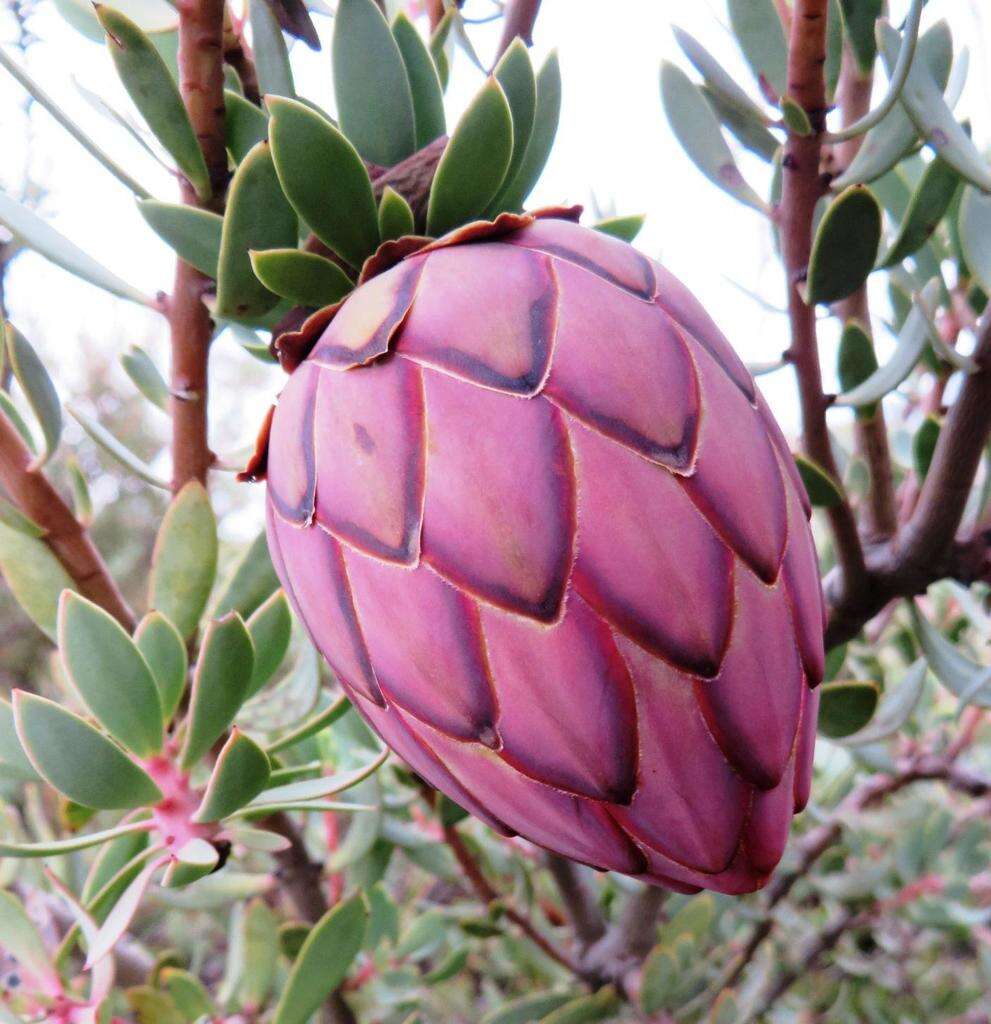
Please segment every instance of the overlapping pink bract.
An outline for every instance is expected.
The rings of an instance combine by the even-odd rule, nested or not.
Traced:
[[[821,593],[805,498],[787,446],[743,365],[700,305],[674,277],[625,243],[562,219],[540,219],[504,236],[436,246],[371,279],[350,296],[286,384],[274,416],[268,458],[268,521],[272,558],[298,614],[362,715],[411,768],[486,823],[579,861],[675,888],[744,892],[763,886],[782,853],[792,815],[808,798],[823,650]]]

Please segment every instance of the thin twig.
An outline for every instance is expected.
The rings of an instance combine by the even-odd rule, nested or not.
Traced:
[[[455,826],[445,826],[443,830],[444,839],[479,898],[487,905],[498,900],[504,907],[505,916],[520,928],[529,939],[549,957],[582,980],[586,979],[581,967],[578,963],[548,940],[527,915],[510,906],[506,906],[499,893],[486,878],[480,866],[460,835]]]

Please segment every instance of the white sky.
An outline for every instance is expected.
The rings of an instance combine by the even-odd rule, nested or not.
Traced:
[[[677,3],[667,0],[544,0],[534,42],[537,63],[553,45],[560,51],[565,105],[556,150],[533,199],[534,205],[559,201],[591,203],[592,196],[618,213],[647,213],[647,224],[637,244],[662,260],[695,291],[747,361],[774,359],[787,344],[784,318],[764,309],[729,283],[730,279],[779,306],[783,287],[763,218],[725,196],[695,171],[668,129],[659,101],[658,70],[661,58],[681,59],[669,30],[673,21],[690,31],[752,92],[754,87],[726,29],[723,0]],[[0,136],[5,142],[0,184],[17,189],[24,160],[47,193],[42,212],[56,227],[128,281],[148,291],[169,288],[172,271],[172,254],[145,225],[126,189],[110,177],[39,108],[32,114],[30,153],[23,152],[24,125],[19,87],[5,77],[0,92]],[[144,345],[164,369],[166,362],[166,331],[159,317],[106,295],[30,254],[18,259],[8,279],[8,311],[44,354],[67,398],[80,383],[80,366],[94,358],[109,362],[132,341]],[[30,48],[29,69],[45,88],[158,198],[174,199],[175,185],[132,141],[89,108],[72,86],[74,77],[124,110],[128,105],[105,52],[67,26],[50,3],[42,3],[31,24],[42,41]],[[213,361],[228,393],[215,411],[221,449],[248,442],[281,375],[264,370],[231,346],[217,346]],[[979,0],[930,0],[924,24],[945,16],[972,52],[971,81],[958,113],[973,114],[976,139],[991,139],[991,85],[988,78],[989,26],[980,24]],[[300,92],[333,110],[328,52],[312,54],[299,43],[292,53]],[[451,126],[481,81],[480,73],[459,52],[446,102]],[[791,376],[785,371],[760,381],[787,432],[794,432],[796,419]],[[740,165],[758,191],[767,193],[767,166],[745,154]],[[499,25],[472,30],[483,57],[491,51]],[[465,12],[482,14],[491,9],[485,0],[468,0]],[[10,17],[0,14],[0,40],[12,39]],[[108,375],[108,389],[130,387],[118,371]],[[829,373],[833,362],[827,329],[822,357]],[[320,33],[329,42],[331,20],[317,17]],[[902,15],[906,0],[893,0],[895,17]]]

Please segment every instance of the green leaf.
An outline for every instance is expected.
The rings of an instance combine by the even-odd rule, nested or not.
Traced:
[[[265,751],[246,735],[235,727],[219,754],[201,803],[193,818],[194,822],[210,822],[220,820],[247,804],[263,790],[268,783],[271,766]]]
[[[315,111],[296,101],[278,99],[268,102],[271,114],[270,135],[273,158],[283,189],[299,215],[325,244],[357,269],[377,247],[379,239],[376,207],[368,174],[356,150],[337,128]],[[372,0],[348,0],[370,4]]]
[[[164,411],[169,411],[170,394],[168,386],[157,367],[145,351],[135,344],[120,358],[123,368],[140,393],[153,404]]]
[[[490,1012],[482,1019],[481,1024],[531,1024],[531,1022],[540,1021],[550,1013],[574,999],[574,993],[549,992],[536,995],[526,996],[513,1000]]]
[[[174,624],[184,640],[192,635],[206,606],[215,579],[218,550],[216,521],[205,487],[192,480],[174,498],[162,521],[153,551],[149,601],[151,608],[162,613]]]
[[[847,746],[858,746],[876,743],[886,740],[901,730],[910,718],[922,696],[928,666],[925,658],[920,658],[907,670],[902,678],[896,685],[886,688],[871,722],[859,730],[845,737],[841,742]]]
[[[794,457],[795,463],[811,504],[815,507],[832,507],[841,503],[843,499],[842,486],[821,467],[806,456],[796,453]]]
[[[45,536],[45,529],[23,514],[15,506],[5,499],[0,498],[0,523],[16,531],[36,539]]]
[[[776,136],[771,133],[761,120],[742,112],[737,108],[726,102],[705,84],[701,91],[722,125],[746,148],[757,155],[766,162],[771,163],[781,150],[781,144]]]
[[[877,685],[873,682],[856,680],[839,680],[821,684],[818,731],[829,739],[839,739],[852,735],[866,726],[873,716],[878,704],[879,692]]]
[[[427,232],[437,236],[480,217],[496,195],[506,176],[513,149],[513,128],[511,112],[504,92],[494,78],[489,78],[474,98],[455,128],[440,160],[430,191],[427,215]]]
[[[0,569],[12,594],[26,614],[49,638],[54,639],[56,628],[56,615],[59,596],[64,589],[75,589],[75,584],[51,549],[43,540],[30,537],[0,522]]]
[[[862,186],[851,186],[832,201],[821,218],[815,233],[808,270],[806,301],[810,304],[835,302],[852,294],[863,285],[875,264],[881,235],[881,212],[879,204],[870,190]]]
[[[88,970],[110,953],[113,948],[128,929],[140,905],[153,875],[162,867],[163,859],[156,859],[142,869],[129,884],[100,927],[96,935],[89,944],[84,970]]]
[[[173,204],[150,199],[138,202],[138,208],[147,223],[180,258],[212,279],[216,278],[219,258],[223,220],[218,214],[187,205]]]
[[[289,960],[295,960],[299,953],[312,927],[302,922],[287,921],[278,926],[278,941],[280,952]]]
[[[69,478],[73,496],[74,514],[81,525],[87,528],[91,525],[93,518],[93,507],[88,485],[85,477],[75,457],[71,456],[66,459],[66,467]]]
[[[429,41],[429,49],[435,64],[442,89],[446,89],[448,84],[450,68],[449,60],[445,49],[457,12],[449,7],[434,29]]]
[[[119,297],[145,306],[154,307],[155,303],[153,299],[128,284],[103,266],[33,212],[0,191],[0,223],[29,248],[68,272]]]
[[[615,1015],[621,1004],[614,988],[610,985],[601,988],[591,996],[581,996],[566,1003],[543,1018],[543,1024],[586,1024],[606,1020]]]
[[[536,112],[536,81],[528,50],[518,36],[506,51],[494,69],[493,75],[502,88],[511,112],[513,138],[511,158],[503,182],[511,181],[522,165],[533,129]],[[486,212],[491,218],[501,211],[498,195]]]
[[[274,1013],[273,1024],[304,1024],[325,999],[343,980],[351,964],[361,947],[367,920],[367,910],[361,896],[356,895],[334,907],[313,927],[294,962],[285,986]]]
[[[374,0],[340,0],[334,22],[332,45],[332,64],[335,92],[341,130],[365,159],[385,167],[397,164],[417,149],[417,129],[410,83],[401,51],[381,11]]]
[[[129,822],[129,823],[94,833],[76,835],[67,839],[29,843],[12,843],[0,842],[0,856],[18,859],[29,859],[63,855],[109,842],[121,836],[143,830],[147,828],[147,822]]]
[[[203,1017],[215,1018],[217,1011],[207,990],[199,980],[188,971],[173,967],[167,967],[161,971],[160,979],[171,996],[176,1006],[187,1022],[191,1024]]]
[[[225,90],[225,128],[227,149],[235,163],[240,163],[251,149],[259,142],[267,139],[268,129],[268,118],[266,112],[236,92]]]
[[[7,418],[20,436],[27,448],[34,454],[37,450],[34,438],[24,419],[21,415],[8,393],[0,389],[0,413]],[[0,357],[3,356],[4,348],[0,344]],[[0,358],[1,365],[6,359]]]
[[[7,354],[11,369],[41,429],[44,440],[44,452],[30,464],[32,469],[38,469],[46,463],[58,447],[62,429],[61,405],[52,381],[36,352],[16,327],[8,321],[3,325]]]
[[[732,31],[756,79],[765,81],[779,97],[787,90],[787,47],[783,28],[772,0],[726,0]]]
[[[400,11],[393,20],[391,30],[404,62],[410,90],[413,108],[417,149],[421,148],[446,132],[446,125],[442,90],[435,63],[426,44],[413,24],[404,12]]]
[[[879,368],[872,339],[860,322],[855,320],[849,320],[844,326],[838,351],[837,374],[841,390],[845,392],[851,391],[869,379]],[[875,410],[874,404],[857,408],[857,417],[868,420],[873,417]]]
[[[47,699],[18,690],[14,692],[14,711],[18,737],[33,766],[52,787],[78,803],[97,809],[121,809],[141,807],[155,803],[162,798],[161,792],[148,775],[117,746],[80,717]]]
[[[433,969],[423,976],[423,983],[428,986],[434,986],[450,979],[461,973],[467,963],[469,952],[469,947],[465,946],[459,949],[453,950]]]
[[[13,711],[9,703],[0,697],[0,777],[27,782],[37,781],[39,777],[24,752],[16,733]]]
[[[293,248],[284,248],[250,252],[251,265],[255,274],[266,288],[298,305],[321,308],[336,302],[353,289],[355,285],[338,266],[325,257]]]
[[[281,664],[288,650],[291,636],[292,618],[288,601],[284,593],[280,590],[274,594],[254,612],[247,622],[247,628],[251,636],[255,653],[254,669],[248,691],[249,697],[258,692],[273,676]]]
[[[932,672],[943,685],[962,700],[981,708],[991,708],[991,680],[988,667],[977,663],[968,658],[921,614],[913,600],[909,606],[919,644]]]
[[[542,173],[553,145],[559,123],[561,99],[561,78],[557,51],[552,51],[536,77],[536,106],[533,127],[522,162],[513,177],[507,176],[500,190],[496,203],[501,210],[519,211]]]
[[[737,83],[733,76],[723,68],[709,52],[692,36],[677,26],[672,26],[672,31],[678,44],[688,59],[702,76],[709,91],[719,98],[721,102],[733,108],[746,118],[760,125],[767,125],[770,119]]]
[[[66,404],[66,409],[79,424],[87,435],[103,450],[127,469],[149,485],[165,490],[169,489],[169,482],[157,476],[150,467],[98,422],[70,404]]]
[[[913,63],[900,98],[902,104],[919,133],[945,162],[967,180],[986,192],[991,191],[991,169],[966,132],[957,121],[943,97],[941,88],[925,61],[916,59]],[[878,31],[879,42],[889,74],[893,69],[902,40],[896,29],[884,22],[880,22]]]
[[[781,101],[782,118],[789,132],[802,137],[811,135],[813,130],[811,122],[807,113],[803,107],[786,94]]]
[[[197,196],[204,200],[210,198],[212,189],[204,157],[175,80],[164,60],[147,35],[132,21],[119,11],[104,5],[97,5],[96,14],[107,35],[107,46],[123,85],[148,126],[196,191]]]
[[[938,156],[928,164],[912,195],[908,208],[901,222],[897,235],[878,264],[882,267],[893,266],[915,253],[933,234],[949,208],[959,184],[959,177],[956,171]]]
[[[317,734],[334,723],[352,708],[347,696],[341,696],[325,708],[315,714],[291,731],[281,737],[267,748],[269,753],[273,755]]]
[[[188,769],[207,753],[212,745],[232,723],[246,696],[253,671],[254,654],[250,636],[240,616],[233,612],[208,624],[193,678],[186,732],[180,759],[181,767]]]
[[[739,201],[763,213],[768,213],[767,204],[745,181],[721,133],[719,122],[701,91],[677,66],[665,61],[661,70],[661,99],[672,131],[686,153],[699,170],[717,186]]]
[[[838,0],[828,0],[827,17],[826,60],[824,67],[824,72],[826,83],[827,100],[832,101],[835,95],[842,66],[844,42],[841,10]]]
[[[415,225],[413,212],[406,200],[388,184],[383,191],[378,210],[378,221],[380,238],[383,242],[400,238],[414,233]]]
[[[278,963],[278,945],[276,940],[279,924],[278,919],[270,908],[260,899],[253,899],[246,907],[239,923],[237,941],[241,961],[237,987],[238,1002],[241,1007],[259,1007],[265,1005],[272,988]]]
[[[58,634],[60,656],[68,678],[88,709],[111,736],[139,757],[146,758],[160,750],[163,742],[163,716],[160,698],[151,670],[138,648],[118,622],[96,604],[70,591],[65,591],[59,603]]]
[[[55,968],[38,931],[25,910],[14,894],[0,888],[0,948],[6,951],[34,977],[42,990],[49,994],[61,991],[62,985]]]
[[[617,216],[602,220],[592,226],[594,230],[619,238],[631,244],[642,228],[646,218],[642,213],[638,215]]]
[[[872,71],[876,56],[875,27],[876,22],[883,14],[883,0],[840,0],[845,36],[849,42],[861,71],[865,75]]]
[[[969,269],[985,293],[991,294],[991,196],[984,194],[969,184],[964,189],[957,221],[961,247]]]
[[[276,803],[295,803],[316,801],[347,790],[374,774],[387,758],[389,751],[385,749],[378,757],[368,764],[354,770],[323,777],[298,781],[267,789],[252,801],[251,807],[261,807]]]
[[[837,397],[834,404],[840,406],[862,407],[871,405],[899,386],[910,374],[920,359],[930,338],[931,329],[926,313],[919,303],[913,303],[912,308],[899,333],[896,349],[888,361],[857,386]],[[923,290],[921,297],[926,304],[937,295],[940,285],[938,280],[933,280]]]
[[[913,467],[919,481],[924,480],[929,470],[941,430],[941,421],[935,416],[931,414],[925,418],[913,437],[912,446]]]
[[[143,855],[149,855],[147,831],[133,831],[122,834],[107,842],[94,858],[80,894],[80,902],[89,909],[98,921],[102,919],[99,915],[101,903],[131,870],[139,870]],[[121,885],[129,884],[130,878]]]
[[[878,125],[867,133],[856,156],[845,171],[832,182],[834,189],[843,189],[850,185],[871,182],[886,174],[904,157],[917,141],[917,130],[900,101]],[[914,63],[929,67],[941,90],[946,87],[952,55],[952,45],[946,23],[940,22],[921,35],[918,41]]]
[[[287,200],[280,184],[268,143],[260,142],[250,151],[239,165],[229,188],[224,218],[218,267],[216,314],[222,317],[242,319],[260,316],[277,305],[278,297],[262,285],[252,268],[250,249],[295,247],[298,235],[298,224],[295,212]]]
[[[246,620],[280,585],[269,555],[266,536],[262,530],[247,548],[224,587],[212,611],[215,618],[235,610]]]
[[[219,852],[211,843],[201,838],[194,838],[187,841],[174,855],[165,872],[161,883],[163,888],[181,889],[214,872],[219,862]]]
[[[252,33],[252,48],[260,91],[263,96],[274,95],[292,97],[296,95],[286,43],[281,29],[267,0],[249,0],[249,17]]]
[[[100,164],[134,194],[140,198],[147,198],[148,192],[88,136],[40,86],[26,71],[22,66],[13,60],[4,50],[0,49],[0,63],[21,85],[39,105],[46,109],[51,116]]]

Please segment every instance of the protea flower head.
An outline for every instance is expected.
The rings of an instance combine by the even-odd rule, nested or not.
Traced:
[[[300,618],[363,717],[414,771],[489,825],[578,861],[685,891],[700,887],[735,893],[759,889],[781,857],[792,815],[808,798],[823,656],[821,591],[805,496],[786,443],[746,369],[699,303],[674,277],[625,243],[580,226],[556,210],[550,215],[501,216],[494,225],[471,225],[414,252],[361,284],[339,307],[315,314],[302,333],[313,345],[282,391],[271,425],[267,459],[269,540],[276,568]]]

